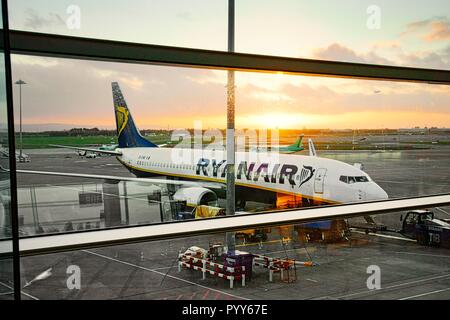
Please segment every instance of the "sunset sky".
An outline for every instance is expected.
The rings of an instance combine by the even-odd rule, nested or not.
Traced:
[[[236,51],[272,55],[445,69],[450,70],[450,7],[447,0],[411,1],[399,0],[370,1],[358,0],[336,1],[288,1],[236,0]],[[14,55],[13,60],[13,77],[28,82],[23,89],[24,125],[39,124],[45,129],[51,124],[94,126],[109,128],[115,126],[110,83],[117,80],[120,84],[134,118],[140,128],[191,128],[195,120],[203,121],[203,128],[224,128],[226,123],[226,71],[127,64],[22,56]],[[246,73],[236,73],[236,122],[238,127],[259,128],[391,128],[421,126],[450,127],[450,87],[436,85],[308,77],[276,74]],[[227,0],[163,1],[103,1],[34,1],[16,0],[10,4],[11,27],[15,29],[138,42],[218,50],[226,50]],[[78,5],[81,11],[81,29],[73,30],[66,28],[67,7],[72,4]],[[367,27],[367,8],[375,2],[381,10],[380,29],[372,30]],[[17,111],[19,97],[16,85],[14,96]]]

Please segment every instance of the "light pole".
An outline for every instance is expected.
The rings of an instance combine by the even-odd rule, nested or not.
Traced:
[[[26,82],[20,79],[14,83],[18,85],[19,85],[20,96],[19,101],[20,122],[20,152],[19,161],[22,161],[22,151],[23,147],[22,132],[22,88],[21,90],[22,85],[26,84]]]

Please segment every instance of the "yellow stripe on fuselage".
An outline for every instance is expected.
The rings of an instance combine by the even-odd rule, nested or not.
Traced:
[[[141,168],[130,165],[123,161],[118,157],[116,157],[118,161],[126,167],[138,171],[150,173],[165,176],[171,176],[191,179],[196,180],[203,180],[224,183],[224,181],[216,178],[201,176],[195,176],[183,174],[179,174],[159,171]],[[315,201],[319,201],[324,202],[328,204],[340,204],[339,202],[317,197],[309,196],[293,192],[282,190],[256,185],[243,183],[244,182],[235,182],[236,185],[250,188],[254,188],[272,192],[277,193],[288,195],[299,196],[307,198]]]

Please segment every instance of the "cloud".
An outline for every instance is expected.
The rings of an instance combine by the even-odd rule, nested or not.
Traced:
[[[352,50],[338,43],[334,43],[325,48],[320,48],[314,51],[314,58],[319,59],[337,61],[364,63],[387,64],[394,64],[394,62],[379,56],[376,52],[372,51],[366,54],[359,54]]]
[[[429,19],[418,21],[411,23],[406,26],[406,30],[400,36],[416,35],[420,36],[421,39],[428,42],[441,41],[445,41],[450,40],[450,20],[446,17],[434,17]]]
[[[39,30],[49,27],[65,25],[65,23],[61,16],[55,13],[49,12],[47,17],[42,16],[34,9],[29,8],[25,10],[26,19],[25,17],[24,27],[28,29]]]
[[[422,52],[406,54],[400,54],[399,57],[402,62],[402,65],[426,68],[437,69],[450,69],[450,45],[446,49],[435,52]]]
[[[68,59],[33,57],[27,60],[24,56],[13,55],[13,78],[26,80],[27,84],[23,89],[24,122],[30,124],[78,124],[114,128],[114,120],[110,82],[118,81],[139,128],[193,127],[193,119],[203,121],[205,127],[223,128],[226,124],[226,71],[136,64],[129,64]],[[450,94],[446,86],[376,81],[268,74],[237,72],[236,117],[249,119],[270,114],[290,115],[301,114],[320,117],[324,116],[344,115],[350,112],[420,112],[425,116],[434,112],[449,114]],[[18,109],[18,87],[14,86],[15,105]],[[371,57],[353,52],[354,56]],[[450,56],[450,47],[443,51]]]
[[[58,60],[54,59],[43,59],[39,57],[35,56],[21,55],[14,55],[14,63],[17,65],[25,65],[23,66],[30,65],[38,65],[44,67],[49,67],[58,65]]]
[[[227,74],[221,70],[213,70],[199,69],[193,74],[189,74],[185,76],[186,78],[187,79],[195,83],[204,85],[209,84],[218,84],[224,87],[226,86],[227,80]]]
[[[387,47],[394,50],[388,50],[390,57],[389,59],[381,56],[376,49],[383,48],[384,47],[376,46],[366,53],[359,53],[338,43],[334,43],[325,48],[320,48],[314,51],[314,58],[326,60],[362,63],[415,67],[441,69],[450,69],[450,45],[441,50],[431,51],[424,51],[407,53],[398,45]]]
[[[210,117],[226,115],[226,91],[223,84],[209,83],[201,83],[192,79],[208,76],[204,69],[142,65],[53,58],[35,57],[30,60],[13,54],[13,78],[26,80],[27,84],[23,89],[24,123],[51,123],[90,124],[101,127],[114,127],[114,115],[112,107],[111,82],[118,81],[137,124],[142,129],[150,127],[165,127],[179,119],[185,119],[189,127],[189,120],[194,117],[201,120]],[[14,103],[18,102],[18,87],[14,86]]]
[[[238,115],[244,114],[249,116],[274,112],[293,114],[299,113],[312,116],[317,115],[340,115],[355,112],[416,112],[423,113],[424,117],[430,113],[438,113],[450,115],[449,104],[450,106],[450,94],[446,86],[406,83],[398,83],[386,81],[354,80],[350,79],[336,79],[335,83],[328,83],[323,85],[313,86],[304,83],[297,85],[286,82],[284,86],[272,90],[252,85],[247,85],[238,89],[237,102]],[[283,96],[285,99],[269,100],[265,96]],[[352,87],[352,90],[345,90]]]

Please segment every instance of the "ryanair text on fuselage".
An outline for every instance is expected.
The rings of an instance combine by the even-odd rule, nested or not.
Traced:
[[[270,164],[265,162],[261,163],[253,162],[241,161],[237,168],[236,178],[239,180],[244,180],[244,177],[248,181],[252,180],[256,182],[263,179],[266,183],[283,184],[287,181],[292,186],[298,185],[299,188],[313,177],[316,170],[311,166],[303,166],[300,171],[297,165],[289,164],[283,164],[275,163],[270,170]],[[216,159],[212,159],[200,158],[196,166],[196,174],[206,176],[218,177],[220,168],[225,168],[226,164],[226,160],[217,161]],[[222,170],[220,178],[225,178],[226,170]],[[297,184],[295,177],[299,172],[299,178]],[[207,169],[211,166],[212,171]]]

